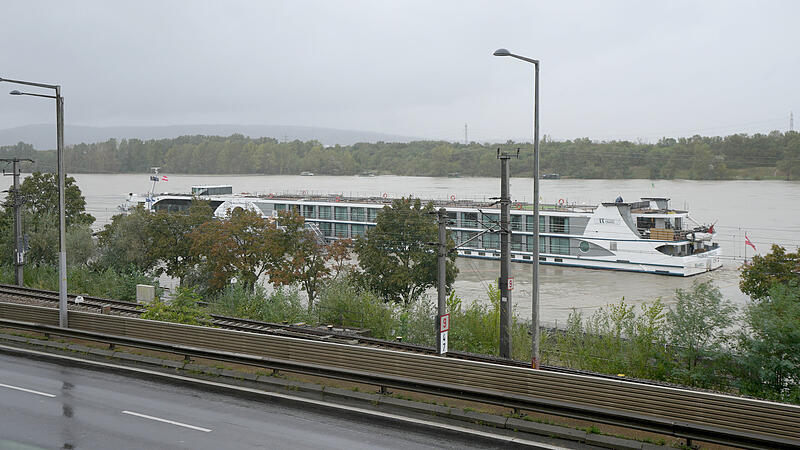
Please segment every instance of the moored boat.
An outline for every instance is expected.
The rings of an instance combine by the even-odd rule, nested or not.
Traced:
[[[714,233],[713,226],[705,226],[692,220],[687,211],[671,209],[667,198],[647,197],[634,202],[614,201],[592,206],[568,204],[561,200],[557,204],[541,205],[539,223],[539,263],[545,264],[681,276],[691,276],[721,267],[721,248],[713,241]],[[192,194],[161,194],[152,198],[131,196],[129,207],[141,203],[148,209],[178,211],[188,208],[192,198],[197,197],[209,201],[217,216],[224,217],[233,209],[238,207],[258,212],[266,217],[275,217],[281,211],[293,210],[300,214],[328,240],[354,238],[365,234],[375,224],[380,210],[391,205],[391,199],[384,197],[368,197],[350,198],[335,194],[325,195],[267,195],[233,194],[231,185],[217,186],[192,186]],[[499,208],[495,204],[453,199],[449,201],[434,201],[436,207],[446,207],[450,222],[449,229],[460,257],[500,259]],[[514,202],[511,215],[511,249],[513,262],[533,262],[534,220],[532,205]]]

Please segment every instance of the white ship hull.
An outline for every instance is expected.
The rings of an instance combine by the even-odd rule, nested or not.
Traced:
[[[668,198],[646,198],[634,203],[613,202],[596,206],[574,205],[541,205],[539,232],[539,264],[638,272],[678,276],[690,276],[721,268],[721,248],[713,242],[713,227],[690,226],[688,212],[668,209]],[[199,198],[208,200],[215,209],[215,215],[222,218],[238,207],[258,212],[265,216],[274,217],[281,211],[293,210],[300,214],[327,239],[358,238],[374,226],[379,211],[392,203],[390,198],[345,198],[336,195],[309,197],[298,195],[235,195],[220,188],[233,189],[229,186],[197,187],[192,190]],[[499,234],[495,228],[500,211],[496,206],[474,202],[436,202],[436,206],[446,208],[451,222],[449,229],[459,256],[488,259],[500,259]],[[516,203],[511,214],[511,241],[512,261],[533,263],[533,213],[530,206]],[[187,208],[193,197],[187,194],[162,194],[151,198],[134,196],[129,201],[129,207],[139,203],[149,209],[162,210],[179,210]]]

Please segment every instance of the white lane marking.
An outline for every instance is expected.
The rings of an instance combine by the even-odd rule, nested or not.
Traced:
[[[466,434],[485,436],[489,438],[513,443],[517,443],[539,449],[556,450],[566,449],[567,447],[552,445],[526,439],[480,431],[463,427],[418,419],[414,419],[404,416],[379,412],[361,408],[351,407],[289,395],[240,386],[235,386],[223,383],[204,380],[152,370],[95,361],[74,357],[26,349],[22,350],[16,347],[0,345],[0,349],[10,350],[15,352],[40,355],[55,359],[77,362],[94,366],[110,368],[136,373],[152,375],[168,379],[178,380],[199,385],[213,386],[241,392],[247,392],[261,396],[283,398],[297,402],[324,406],[334,409],[355,411],[367,415],[374,415],[387,417],[402,421],[421,424],[440,429],[457,431]]]
[[[156,417],[138,413],[130,411],[122,411],[122,413],[156,421],[170,424],[183,427],[200,431],[205,432],[210,432],[213,430],[205,428],[191,425]]]
[[[56,397],[56,395],[38,391],[28,389],[10,385],[0,383],[0,387],[3,387],[11,389],[30,393],[43,396],[49,397],[51,398]]]

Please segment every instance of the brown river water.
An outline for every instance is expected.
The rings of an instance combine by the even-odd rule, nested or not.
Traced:
[[[624,297],[627,303],[653,302],[657,297],[668,304],[674,301],[675,290],[689,288],[694,280],[713,280],[727,298],[740,305],[749,300],[738,288],[738,269],[745,257],[752,257],[754,252],[743,244],[745,233],[761,253],[767,253],[773,242],[793,251],[800,245],[800,183],[776,181],[732,181],[566,180],[541,180],[541,201],[547,203],[565,202],[592,205],[621,196],[627,201],[634,201],[641,197],[663,196],[671,199],[671,207],[689,210],[692,217],[700,223],[716,223],[717,234],[715,239],[723,248],[724,267],[716,271],[689,278],[574,268],[540,266],[541,319],[543,323],[563,325],[573,307],[588,314],[605,304],[617,302]],[[482,200],[499,195],[500,178],[449,178],[378,176],[374,177],[340,176],[188,175],[167,174],[168,181],[156,183],[155,192],[187,193],[194,184],[232,184],[235,193],[337,193],[349,196],[412,196],[424,199],[467,199]],[[97,218],[96,228],[101,228],[114,215],[129,193],[144,193],[152,189],[148,174],[74,174],[87,202],[87,210]],[[486,301],[486,288],[499,276],[499,262],[458,258],[460,272],[455,285],[456,292],[466,301]],[[516,286],[511,298],[521,318],[531,317],[531,264],[511,263]],[[511,193],[514,201],[532,201],[532,179],[511,178]]]

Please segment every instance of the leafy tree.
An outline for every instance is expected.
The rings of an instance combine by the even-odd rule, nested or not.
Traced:
[[[362,272],[362,281],[370,288],[387,300],[408,304],[414,301],[427,289],[436,285],[437,279],[437,257],[435,244],[438,239],[438,227],[435,221],[433,203],[423,206],[419,199],[404,198],[394,200],[391,207],[387,206],[378,214],[376,226],[368,230],[365,236],[360,237],[356,240],[355,249]],[[450,252],[447,260],[446,285],[449,290],[457,274],[455,263],[456,255]],[[453,247],[452,239],[448,238],[448,246]]]
[[[755,255],[750,263],[741,267],[740,290],[756,300],[765,298],[775,284],[787,284],[792,281],[800,279],[800,250],[793,253],[787,253],[783,247],[773,244],[771,252],[764,255]]]
[[[304,226],[305,222],[303,217],[293,212],[282,212],[279,217],[281,236],[275,236],[284,253],[280,260],[271,265],[268,271],[271,283],[278,285],[286,285],[298,282],[308,296],[308,311],[312,310],[314,301],[322,285],[332,277],[334,267],[338,273],[348,254],[346,246],[350,241],[346,240],[329,243]]]
[[[725,331],[734,323],[736,308],[727,300],[723,299],[721,291],[709,281],[703,282],[695,281],[689,291],[678,289],[676,293],[677,303],[667,311],[668,336],[669,342],[677,356],[678,364],[672,374],[679,380],[689,384],[707,387],[720,382],[721,372],[709,366],[721,356],[730,340],[730,335]]]
[[[800,289],[795,281],[786,285],[774,284],[762,301],[749,304],[745,310],[745,326],[740,337],[740,350],[743,362],[743,373],[738,377],[740,388],[743,393],[770,399],[795,403],[800,402],[800,327]]]
[[[213,216],[213,211],[207,201],[193,200],[187,212],[176,212],[158,211],[151,214],[146,221],[150,242],[149,252],[152,259],[162,264],[155,267],[156,276],[165,273],[182,281],[194,268],[196,263],[193,259],[193,242],[191,238],[192,233],[202,225],[210,221]]]
[[[43,214],[35,218],[26,214],[23,218],[28,247],[26,254],[26,262],[34,264],[40,264],[57,266],[59,255],[59,238],[58,215]],[[85,264],[95,255],[96,247],[88,224],[75,223],[68,226],[65,233],[66,240],[65,245],[68,265]],[[8,255],[13,255],[13,232],[8,227],[9,233],[3,247],[8,248]]]
[[[279,265],[285,251],[282,232],[278,230],[274,222],[264,218],[256,212],[235,208],[228,219],[205,222],[189,234],[191,241],[191,253],[204,272],[210,274],[209,286],[212,291],[220,291],[235,277],[251,291],[260,277]]]
[[[24,200],[23,211],[33,218],[50,215],[57,217],[59,212],[58,178],[56,173],[49,173],[35,172],[28,177],[24,179],[20,186],[20,194]],[[95,221],[94,217],[85,212],[85,200],[73,177],[65,176],[65,219],[67,226],[76,223],[91,224]],[[3,205],[8,212],[13,210],[12,196],[9,196]]]
[[[153,250],[153,235],[150,228],[152,214],[140,206],[126,214],[120,214],[113,216],[110,223],[105,225],[103,230],[98,233],[99,258],[98,265],[112,268],[118,271],[126,271],[132,269],[142,272],[148,272],[154,268],[158,262]]]

